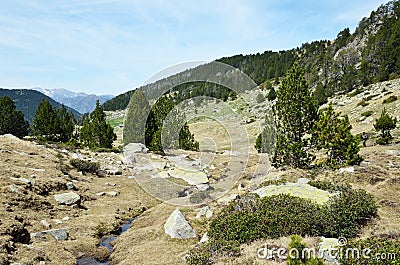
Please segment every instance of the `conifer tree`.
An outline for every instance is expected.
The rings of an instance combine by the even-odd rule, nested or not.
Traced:
[[[13,100],[7,96],[0,97],[0,134],[11,134],[20,138],[24,137],[24,136],[28,135],[29,124],[24,118],[24,114],[20,111],[17,110]]]
[[[42,137],[47,140],[55,140],[55,136],[57,129],[56,130],[57,122],[57,114],[56,112],[50,103],[48,99],[45,99],[40,102],[37,109],[33,119],[33,123],[32,130],[34,136],[38,137]]]
[[[273,159],[274,166],[281,166],[285,165],[304,168],[308,166],[312,159],[312,155],[308,153],[309,141],[304,137],[310,133],[317,115],[316,103],[307,84],[302,70],[296,62],[282,81],[277,93],[277,99],[275,107],[277,122],[277,137],[276,150]]]
[[[150,112],[150,107],[148,101],[145,96],[141,89],[137,89],[133,94],[131,99],[128,105],[128,112],[125,120],[123,134],[123,140],[124,144],[133,143],[141,143],[145,144],[145,137],[146,119]]]
[[[70,140],[72,138],[76,122],[74,117],[72,113],[68,113],[66,107],[62,104],[61,108],[55,112],[57,112],[57,121],[55,127],[57,128],[56,131],[57,136],[58,140],[62,142],[66,142]]]
[[[380,136],[377,141],[378,144],[389,144],[389,141],[393,138],[390,132],[391,130],[396,128],[396,124],[397,122],[396,118],[392,118],[387,112],[385,108],[382,111],[381,115],[376,121],[374,125],[375,130],[379,131],[381,132]]]
[[[174,104],[169,95],[164,95],[158,99],[158,101],[153,105],[151,110],[147,119],[145,136],[146,146],[153,151],[163,152],[163,148],[179,148],[187,150],[198,150],[199,146],[198,142],[195,141],[193,134],[191,134],[187,123],[182,121],[186,118],[174,109]],[[172,111],[173,112],[169,117],[173,119],[168,122],[168,127],[163,132],[163,124],[168,114]],[[172,137],[179,129],[179,142],[174,142]],[[177,127],[184,123],[181,128]]]
[[[318,149],[325,149],[328,157],[327,164],[333,168],[340,166],[358,164],[362,160],[358,153],[360,149],[359,146],[359,140],[355,136],[351,134],[351,126],[347,115],[343,117],[340,117],[340,113],[335,113],[331,103],[326,109],[320,112],[318,120],[315,124],[313,131],[313,141],[316,145]]]
[[[113,142],[116,138],[116,134],[114,133],[113,129],[110,124],[106,120],[106,116],[103,109],[100,104],[98,99],[95,108],[89,118],[85,119],[80,134],[80,138],[83,143],[91,148],[111,148]]]

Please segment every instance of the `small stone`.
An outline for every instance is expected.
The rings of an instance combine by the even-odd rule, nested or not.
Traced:
[[[45,220],[41,220],[40,222],[42,226],[46,228],[50,228],[51,226],[51,224]]]
[[[16,185],[13,184],[9,186],[9,187],[11,191],[11,192],[15,193],[19,193],[19,189],[18,188]]]
[[[212,217],[213,213],[212,208],[209,206],[204,206],[204,207],[200,209],[199,213],[196,215],[196,219],[200,219],[203,215],[204,216],[208,219]]]
[[[96,193],[96,196],[103,196],[107,193],[103,192],[98,192],[100,193]]]
[[[118,194],[118,192],[114,191],[110,191],[106,192],[107,195],[112,197],[116,197]]]
[[[70,220],[70,217],[66,216],[62,218],[62,221],[66,221]]]
[[[67,189],[70,190],[76,190],[76,188],[73,182],[67,182],[66,185]]]
[[[61,220],[57,219],[56,220],[55,218],[54,223],[58,225],[63,223]]]
[[[205,232],[200,240],[200,243],[206,243],[210,240],[209,239],[207,232],[206,233]]]

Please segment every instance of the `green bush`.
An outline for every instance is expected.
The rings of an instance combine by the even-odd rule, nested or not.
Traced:
[[[370,104],[364,100],[366,99],[364,99],[358,103],[357,106],[360,106],[364,107]]]
[[[70,160],[70,164],[79,171],[81,171],[84,173],[96,173],[99,169],[99,163],[95,162],[88,161],[76,158],[77,159],[72,159]]]
[[[362,116],[367,117],[371,116],[374,112],[370,110],[370,111],[363,112],[361,115]]]
[[[186,264],[191,265],[208,265],[212,264],[211,259],[210,261],[211,256],[209,248],[206,246],[202,246],[200,245],[191,250],[188,255],[185,259]]]
[[[328,181],[321,181],[315,180],[317,181],[309,181],[309,183],[308,184],[319,189],[331,192],[345,191],[350,189],[351,188],[349,184],[334,184]]]
[[[373,196],[362,190],[352,190],[348,185],[335,185],[324,182],[315,182],[313,183],[329,190],[342,191],[326,204],[321,206],[309,200],[285,194],[270,196],[261,198],[253,194],[248,194],[236,199],[223,209],[221,213],[210,223],[210,228],[208,232],[210,239],[210,252],[232,255],[240,253],[240,244],[247,243],[263,238],[276,238],[293,235],[309,236],[344,237],[351,238],[357,235],[359,229],[373,217],[377,216],[377,207]],[[305,264],[321,264],[317,259]]]
[[[340,255],[339,260],[341,265],[356,265],[360,264],[377,265],[384,265],[388,264],[399,265],[400,263],[400,240],[398,239],[395,240],[391,239],[379,238],[373,237],[371,238],[354,240],[350,240],[346,245],[341,247],[342,249],[342,253],[346,253],[346,249],[357,249],[360,254],[359,256],[351,254],[347,255]],[[368,249],[371,251],[363,255],[362,251]]]
[[[385,104],[387,104],[395,101],[399,98],[397,96],[393,95],[391,95],[391,96],[385,99],[385,101],[384,99],[382,103]]]
[[[353,190],[349,189],[340,193],[332,198],[328,204],[323,206],[322,211],[322,216],[325,216],[326,225],[324,231],[322,231],[324,236],[335,237],[342,237],[351,238],[356,236],[360,228],[368,222],[373,217],[377,217],[377,206],[374,197],[364,190]]]

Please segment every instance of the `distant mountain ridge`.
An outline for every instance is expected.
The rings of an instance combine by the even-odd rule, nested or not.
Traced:
[[[39,104],[43,99],[48,99],[51,105],[57,108],[61,108],[61,104],[50,97],[36,90],[26,89],[6,89],[0,88],[0,97],[4,96],[8,96],[13,100],[15,104],[17,109],[23,112],[26,120],[31,124],[36,111]],[[69,107],[65,104],[67,111],[72,112],[75,118],[81,117],[81,113],[80,113],[74,109]]]
[[[44,94],[58,102],[74,109],[81,113],[87,113],[92,111],[95,107],[97,99],[101,104],[113,98],[113,95],[102,95],[88,94],[81,92],[75,92],[62,88],[49,89],[45,89],[38,87],[31,88]]]

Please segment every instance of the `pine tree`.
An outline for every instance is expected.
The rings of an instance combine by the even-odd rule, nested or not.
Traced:
[[[57,114],[56,112],[50,103],[48,99],[45,99],[40,102],[37,109],[33,119],[33,123],[32,130],[34,136],[38,137],[42,137],[47,140],[55,140],[56,136],[55,135],[57,130],[56,125],[57,127]]]
[[[199,144],[194,140],[194,136],[190,132],[189,128],[186,122],[184,122],[185,118],[183,114],[174,109],[174,104],[169,95],[164,95],[158,99],[158,101],[153,105],[151,110],[147,119],[145,136],[146,146],[152,151],[163,152],[163,148],[180,148],[186,150],[198,150]],[[175,141],[174,136],[179,130],[179,141]],[[167,121],[168,127],[163,128],[164,123],[168,115],[169,120]],[[181,125],[183,127],[177,127]]]
[[[392,118],[387,112],[385,108],[382,111],[381,116],[376,121],[374,125],[375,130],[379,131],[382,133],[381,134],[377,141],[378,144],[389,144],[389,141],[393,138],[390,132],[391,130],[396,128],[396,124],[397,122],[396,118]]]
[[[319,113],[319,117],[313,129],[313,141],[316,145],[318,149],[326,149],[326,151],[328,158],[327,164],[333,168],[347,164],[348,165],[358,164],[362,160],[358,153],[360,149],[359,146],[359,140],[351,134],[351,126],[347,115],[343,117],[340,117],[340,113],[335,113],[331,103],[327,108]]]
[[[309,145],[309,141],[304,137],[310,133],[317,115],[316,103],[307,84],[302,70],[296,62],[282,81],[280,87],[277,92],[277,100],[275,105],[277,120],[277,137],[276,150],[273,159],[273,164],[277,166],[287,165],[295,167],[307,167],[312,159],[312,155],[307,152]]]
[[[106,116],[103,109],[100,104],[98,99],[96,102],[96,106],[92,113],[90,114],[90,118],[87,118],[84,122],[80,134],[80,138],[83,143],[91,148],[112,148],[112,142],[116,139],[116,135],[113,130],[111,126],[106,120]]]
[[[133,143],[141,143],[145,144],[145,135],[146,121],[146,117],[148,117],[150,111],[150,107],[148,102],[142,90],[138,88],[133,94],[128,106],[128,112],[125,120],[123,134],[123,140],[124,144]]]
[[[24,137],[24,136],[28,135],[29,124],[24,118],[24,114],[20,111],[17,110],[13,100],[7,96],[0,97],[0,134],[11,134],[20,138]]]
[[[272,85],[268,93],[267,98],[269,101],[272,101],[276,99],[276,92],[273,86]]]
[[[255,146],[256,150],[260,153],[268,153],[268,154],[273,156],[275,152],[276,146],[276,139],[277,135],[276,128],[276,123],[275,119],[274,114],[268,112],[265,118],[265,126],[262,132],[257,137]]]
[[[76,122],[74,117],[72,113],[68,113],[66,107],[62,104],[61,109],[57,110],[57,114],[56,125],[55,123],[57,137],[59,141],[63,142],[67,142],[72,138]]]

